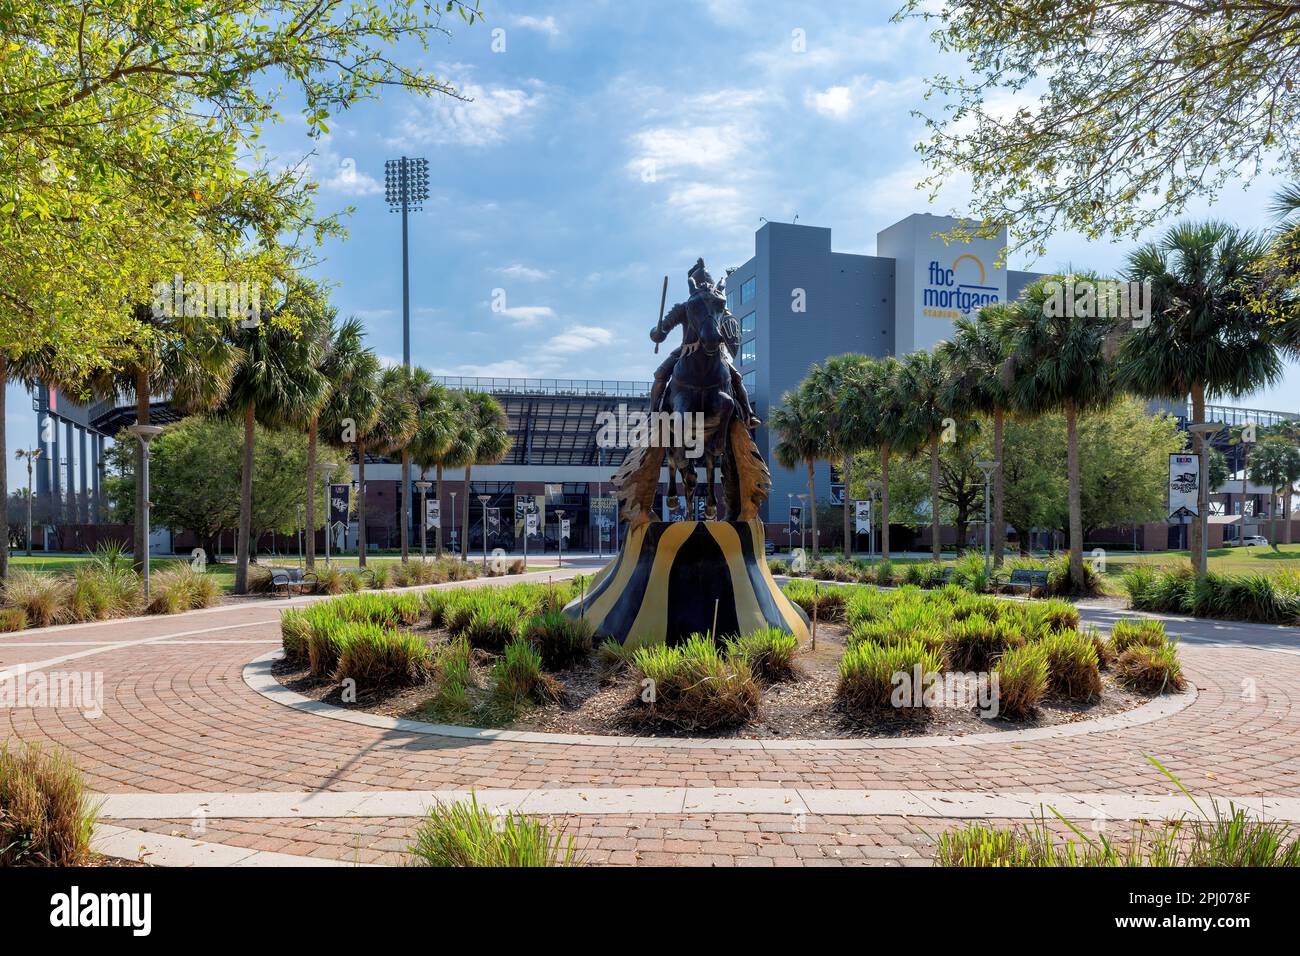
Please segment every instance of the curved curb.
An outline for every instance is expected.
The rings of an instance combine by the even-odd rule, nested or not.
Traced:
[[[925,736],[896,738],[764,739],[740,738],[673,738],[585,735],[485,729],[395,718],[344,708],[298,694],[279,683],[272,673],[272,664],[283,657],[283,650],[275,650],[251,660],[242,671],[245,684],[258,694],[280,704],[302,712],[382,730],[487,742],[499,741],[546,745],[679,750],[760,750],[764,751],[913,749],[1043,741],[1135,727],[1172,716],[1193,705],[1198,696],[1194,683],[1182,694],[1159,697],[1132,710],[1109,716],[1049,727],[953,736]]]

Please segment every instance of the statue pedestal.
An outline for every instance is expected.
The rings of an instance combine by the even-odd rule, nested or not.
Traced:
[[[804,640],[809,636],[808,617],[781,592],[767,567],[762,522],[753,518],[747,521],[704,521],[643,524],[630,530],[617,558],[598,573],[585,599],[575,599],[564,610],[571,618],[585,617],[594,625],[597,642],[610,637],[629,647],[650,643],[678,644],[692,633],[708,633],[713,626],[715,603],[717,608],[717,635],[722,638],[773,626]]]

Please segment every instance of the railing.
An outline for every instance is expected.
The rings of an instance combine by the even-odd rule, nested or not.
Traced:
[[[498,394],[577,396],[605,397],[609,396],[628,397],[644,397],[649,395],[652,383],[646,382],[611,380],[582,380],[560,379],[441,376],[434,378],[450,389],[483,391]]]
[[[1300,420],[1300,414],[1244,408],[1230,406],[1206,405],[1205,410],[1205,421],[1210,422],[1221,422],[1230,427],[1251,423],[1263,427],[1270,427],[1289,420]],[[1186,407],[1185,417],[1188,422],[1192,422],[1192,412],[1190,403]]]

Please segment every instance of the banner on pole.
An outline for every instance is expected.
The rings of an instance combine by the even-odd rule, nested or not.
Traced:
[[[541,495],[515,495],[514,533],[516,537],[526,534],[537,534],[541,525],[545,509],[545,497]],[[535,523],[526,523],[529,514],[538,519]]]
[[[854,502],[855,508],[855,517],[856,533],[867,533],[871,527],[871,500],[858,500]]]
[[[486,528],[488,536],[499,535],[500,531],[500,508],[496,507],[487,508]]]
[[[1198,455],[1175,453],[1169,455],[1169,501],[1168,514],[1169,518],[1198,517],[1200,465]]]
[[[830,484],[829,497],[829,501],[832,506],[843,506],[846,498],[846,485],[842,482],[833,482]]]
[[[526,534],[530,536],[538,534],[540,516],[535,512],[531,512],[525,515],[525,522],[524,526],[526,530]]]
[[[331,527],[347,527],[350,511],[350,496],[351,486],[347,484],[329,484],[329,519]]]
[[[789,532],[791,536],[799,536],[802,532],[802,506],[791,506],[789,510]]]
[[[440,528],[440,502],[436,499],[426,499],[426,529],[433,529]]]
[[[560,524],[560,537],[564,539],[568,539],[570,535],[570,518],[562,518]]]

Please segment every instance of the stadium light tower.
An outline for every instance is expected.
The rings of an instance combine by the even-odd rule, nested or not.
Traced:
[[[428,161],[423,158],[409,158],[404,156],[395,160],[387,160],[385,164],[385,188],[386,200],[392,212],[401,212],[402,234],[403,333],[403,362],[406,367],[410,367],[409,271],[408,234],[408,213],[421,211],[424,203],[428,198]]]

